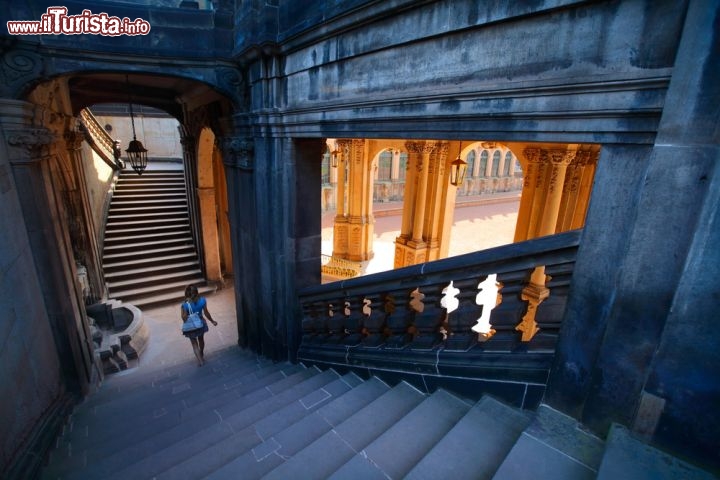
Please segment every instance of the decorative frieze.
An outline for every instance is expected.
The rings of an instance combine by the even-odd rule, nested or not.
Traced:
[[[9,159],[11,164],[26,164],[41,160],[49,155],[48,147],[56,141],[56,136],[47,129],[39,127],[28,127],[28,128],[5,130],[5,135],[9,150]]]
[[[228,137],[223,139],[222,143],[223,155],[223,160],[225,165],[232,167],[250,171],[254,170],[255,165],[254,158],[254,139],[251,137]]]

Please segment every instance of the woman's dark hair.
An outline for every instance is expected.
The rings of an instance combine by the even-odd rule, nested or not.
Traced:
[[[197,294],[198,290],[196,286],[194,285],[190,285],[186,287],[185,292],[185,298],[189,298]]]

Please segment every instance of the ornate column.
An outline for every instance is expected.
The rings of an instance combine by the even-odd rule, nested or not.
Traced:
[[[256,201],[254,178],[254,140],[251,136],[238,135],[217,138],[221,151],[226,174],[228,205],[228,220],[233,254],[232,258],[235,275],[235,297],[237,317],[238,345],[259,351],[260,336],[259,325],[255,319],[261,302],[257,283],[260,253],[258,243]]]
[[[410,167],[413,171],[412,180],[408,177],[405,190],[402,228],[400,237],[396,240],[395,257],[394,263],[396,268],[425,262],[427,258],[427,244],[424,240],[424,216],[427,203],[428,173],[430,157],[437,145],[421,141],[410,141],[405,144],[409,154]]]
[[[455,188],[449,184],[448,172],[449,164],[449,142],[410,141],[405,144],[409,154],[410,167],[406,181],[401,235],[396,239],[395,256],[395,268],[421,263],[442,258],[447,255],[449,240],[455,202]]]
[[[541,167],[542,163],[541,150],[538,148],[525,148],[522,153],[526,162],[526,168],[524,180],[514,238],[514,242],[519,242],[531,238],[530,233],[530,221],[536,201],[536,193],[542,184]]]
[[[532,237],[539,237],[555,233],[562,198],[563,188],[567,167],[575,157],[577,152],[577,145],[573,145],[566,149],[541,150],[540,155],[547,167],[546,189],[547,193],[542,206],[542,216],[538,218],[536,234]],[[535,268],[531,275],[530,282],[522,291],[521,298],[528,301],[527,311],[521,322],[515,329],[522,332],[522,341],[529,341],[539,330],[535,318],[538,306],[549,296],[550,292],[546,285],[548,279],[545,273],[545,268],[541,266]]]
[[[207,280],[217,282],[222,282],[222,275],[220,263],[218,227],[216,205],[215,188],[209,187],[198,187],[196,190],[199,206],[202,243],[204,247],[202,253],[204,261],[205,273]]]
[[[67,185],[68,191],[66,196],[70,213],[69,231],[76,261],[80,262],[87,268],[89,284],[89,292],[83,292],[86,301],[96,301],[104,296],[105,290],[102,267],[102,258],[96,234],[96,228],[91,213],[90,201],[86,187],[85,170],[82,164],[83,160],[81,152],[82,145],[85,138],[81,132],[68,130],[63,135],[73,169],[71,184]]]
[[[572,216],[568,218],[565,230],[570,230],[580,228],[584,226],[591,193],[596,168],[599,155],[599,151],[588,151],[578,152],[577,169],[579,176],[577,188],[577,194]]]
[[[425,239],[427,243],[427,262],[447,257],[449,249],[450,237],[454,215],[455,200],[457,187],[450,184],[448,173],[452,159],[456,158],[456,155],[448,156],[450,145],[448,141],[436,143],[436,147],[431,156],[428,169],[428,184],[425,233]]]
[[[339,139],[337,142],[337,159],[336,214],[334,221],[333,232],[333,248],[332,257],[347,258],[348,250],[348,220],[345,213],[345,199],[346,167],[350,156],[351,140],[347,139]]]
[[[394,268],[399,268],[406,265],[405,260],[405,254],[407,242],[411,239],[415,205],[414,198],[415,198],[418,180],[418,172],[420,169],[422,161],[420,154],[420,148],[416,147],[418,142],[406,142],[405,146],[408,153],[403,201],[403,208],[400,234],[395,241]]]
[[[347,259],[359,262],[371,259],[373,255],[372,249],[374,220],[372,214],[372,201],[373,173],[371,160],[367,155],[365,139],[353,139],[351,143],[349,165],[347,218],[348,222],[348,234]]]
[[[20,291],[14,293],[21,296],[15,307],[24,310],[24,316],[29,322],[25,329],[42,338],[49,326],[58,356],[57,363],[66,383],[72,389],[87,392],[91,384],[98,380],[102,374],[96,367],[90,335],[83,308],[84,302],[78,280],[72,243],[66,223],[67,193],[62,191],[62,182],[73,185],[72,172],[61,170],[59,155],[63,155],[63,150],[57,148],[59,137],[44,126],[33,124],[33,120],[44,119],[54,122],[53,127],[61,131],[68,119],[26,102],[3,100],[0,104],[0,128],[4,137],[5,158],[11,168],[19,209],[12,210],[4,216],[8,225],[14,225],[25,230],[26,245],[16,262],[24,262],[29,254],[33,259],[16,280],[17,284],[35,290],[29,302],[25,301]],[[38,345],[46,351],[50,349],[39,340]],[[7,234],[17,239],[20,233]]]

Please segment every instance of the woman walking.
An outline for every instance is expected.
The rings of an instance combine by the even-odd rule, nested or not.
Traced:
[[[185,290],[185,301],[181,306],[181,317],[184,324],[188,316],[196,312],[202,321],[202,327],[188,331],[183,331],[183,334],[190,339],[194,353],[198,361],[199,366],[204,365],[204,335],[209,329],[207,323],[206,318],[216,327],[217,323],[212,317],[207,307],[207,300],[199,295],[198,288],[194,285],[189,285]]]

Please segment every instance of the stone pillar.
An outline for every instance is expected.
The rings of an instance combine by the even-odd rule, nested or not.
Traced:
[[[542,163],[546,164],[545,190],[546,194],[542,203],[542,215],[537,215],[535,234],[531,238],[549,235],[555,233],[562,197],[567,167],[576,155],[578,145],[573,145],[566,149],[558,149],[542,150],[539,154]],[[535,321],[537,308],[549,295],[550,291],[546,286],[547,278],[544,267],[536,267],[532,274],[529,283],[522,291],[521,298],[528,302],[528,309],[521,322],[515,329],[522,332],[522,341],[529,341],[539,330]],[[533,201],[533,205],[538,205],[538,201]]]
[[[257,232],[257,219],[255,185],[254,138],[241,135],[227,136],[217,140],[222,150],[223,163],[225,167],[228,195],[228,216],[233,256],[232,254],[235,288],[235,295],[238,336],[238,345],[260,351],[260,328],[256,320],[260,307],[260,296],[257,288],[260,259],[260,249]]]
[[[87,268],[90,292],[83,292],[86,303],[96,301],[106,296],[102,265],[102,257],[96,234],[97,230],[91,214],[91,207],[86,187],[85,172],[82,164],[83,160],[81,150],[84,139],[84,135],[77,131],[67,131],[64,135],[65,144],[69,155],[73,174],[72,184],[65,186],[69,189],[66,196],[71,217],[69,227],[72,247],[74,252],[75,259]]]
[[[202,253],[204,261],[206,280],[217,282],[222,282],[222,275],[220,262],[218,228],[216,205],[215,189],[211,187],[198,187],[196,191],[198,199],[200,215],[201,234],[204,248]]]
[[[447,254],[454,209],[456,187],[450,185],[447,173],[450,163],[448,153],[450,145],[446,142],[435,142],[414,141],[405,143],[409,153],[410,166],[406,183],[401,234],[396,240],[395,257],[395,268],[421,263],[442,258]]]
[[[16,279],[15,286],[38,281],[41,293],[32,299],[33,306],[29,310],[49,321],[43,325],[37,322],[41,317],[33,317],[34,325],[26,325],[23,330],[46,329],[49,322],[59,360],[59,367],[69,388],[87,393],[91,385],[100,379],[102,373],[97,371],[88,326],[83,308],[84,304],[75,265],[71,240],[65,222],[65,202],[60,186],[62,173],[57,169],[58,153],[56,143],[61,139],[45,127],[31,124],[34,118],[58,118],[49,115],[39,107],[28,103],[4,100],[0,105],[0,123],[7,147],[7,158],[12,168],[12,173],[23,218],[7,219],[12,224],[25,226],[33,268],[22,273],[27,279]],[[20,306],[24,312],[23,317],[29,319],[34,315]],[[41,350],[48,347],[37,344]],[[68,171],[65,176],[73,176]]]
[[[368,260],[373,257],[372,247],[374,220],[372,213],[372,204],[373,172],[371,159],[368,157],[366,141],[362,139],[353,139],[351,145],[349,164],[347,220],[348,218],[348,236],[347,259],[360,262]]]
[[[401,220],[401,227],[400,234],[395,241],[394,268],[399,268],[405,266],[405,255],[407,242],[411,239],[413,221],[415,210],[415,204],[413,200],[415,198],[418,181],[418,175],[422,162],[422,158],[420,154],[420,149],[416,147],[416,142],[406,142],[405,146],[408,153],[407,165],[403,201],[403,210]]]
[[[348,250],[348,220],[345,211],[345,191],[347,166],[350,156],[351,140],[343,139],[337,141],[337,161],[336,212],[333,229],[333,251],[332,256],[340,258],[347,258]]]
[[[533,215],[533,211],[537,208],[536,195],[542,184],[542,160],[540,148],[525,148],[522,153],[526,162],[526,168],[523,187],[514,237],[514,242],[519,242],[531,238],[530,231],[531,218]]]

